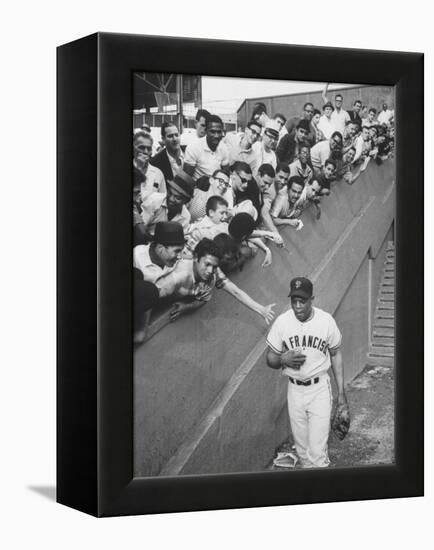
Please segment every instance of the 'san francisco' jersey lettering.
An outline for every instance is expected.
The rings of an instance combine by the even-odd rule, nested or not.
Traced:
[[[267,345],[276,353],[281,354],[288,350],[296,350],[306,356],[305,362],[300,369],[284,368],[283,373],[298,379],[304,380],[327,370],[331,364],[329,350],[337,349],[340,345],[342,337],[334,319],[331,315],[318,308],[313,308],[313,315],[308,321],[302,322],[296,318],[292,308],[278,317],[271,328],[267,338]]]

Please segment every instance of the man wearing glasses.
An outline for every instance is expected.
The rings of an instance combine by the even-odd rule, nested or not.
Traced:
[[[260,166],[264,164],[270,164],[275,169],[277,165],[277,158],[275,152],[279,138],[279,133],[280,129],[279,125],[275,120],[269,119],[266,124],[261,143],[258,141],[253,147],[256,154],[254,165],[252,167],[253,175],[256,175]]]
[[[280,162],[288,164],[292,163],[297,157],[300,149],[304,144],[308,144],[307,139],[310,129],[310,123],[306,120],[300,120],[296,127],[295,133],[288,134],[281,139],[276,152],[278,158]]]
[[[302,120],[304,120],[308,122],[309,129],[306,138],[310,146],[313,146],[316,142],[316,137],[315,130],[312,126],[311,122],[314,114],[314,107],[312,103],[308,102],[304,104],[302,116],[298,116],[290,118],[286,123],[286,129],[289,134],[295,134],[298,123]]]
[[[259,217],[262,205],[260,199],[260,192],[257,184],[252,175],[252,171],[250,167],[246,162],[238,161],[231,166],[231,187],[233,195],[233,202],[234,206],[250,201],[250,205],[253,210],[248,212],[256,221]]]
[[[213,173],[206,184],[203,180],[200,188],[196,187],[194,191],[194,196],[188,207],[191,215],[191,221],[195,222],[203,218],[206,214],[206,205],[209,198],[215,196],[223,198],[227,203],[230,210],[232,210],[233,204],[233,197],[228,171],[219,169]]]
[[[343,138],[341,132],[335,131],[329,140],[320,142],[313,147],[310,152],[312,166],[314,171],[314,175],[320,174],[322,168],[330,157],[333,159],[337,160],[342,157]]]
[[[247,125],[244,133],[239,134],[231,133],[226,136],[223,141],[228,148],[229,154],[230,165],[237,161],[242,161],[248,163],[251,167],[255,166],[256,160],[256,153],[252,146],[257,142],[261,135],[262,128],[259,122],[252,120]]]

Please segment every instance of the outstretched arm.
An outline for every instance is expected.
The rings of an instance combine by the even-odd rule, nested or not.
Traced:
[[[324,103],[327,103],[328,101],[327,93],[329,84],[330,83],[326,83],[326,84],[322,92],[322,98]]]
[[[263,317],[267,325],[270,323],[274,316],[273,308],[275,304],[270,304],[266,306],[263,306],[251,298],[247,293],[243,291],[236,285],[228,279],[223,287],[223,289],[227,292],[237,299],[237,300],[250,309]]]
[[[176,302],[170,312],[170,321],[172,322],[185,313],[193,311],[200,308],[207,302],[204,301],[195,300],[187,302]]]
[[[278,226],[288,225],[292,227],[298,228],[300,224],[300,220],[298,219],[284,218],[274,217],[273,220],[275,225]]]
[[[249,241],[250,242],[254,244],[259,248],[264,251],[265,255],[265,258],[263,264],[262,262],[262,267],[266,267],[272,263],[272,255],[270,250],[263,242],[260,238],[250,238]]]
[[[270,213],[270,205],[267,201],[263,206],[261,210],[261,215],[263,223],[267,229],[269,231],[273,233],[273,239],[276,244],[281,246],[284,245],[283,240],[278,231],[273,221],[272,217]]]

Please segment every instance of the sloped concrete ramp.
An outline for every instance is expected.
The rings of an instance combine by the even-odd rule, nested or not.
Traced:
[[[213,299],[202,309],[171,324],[164,324],[134,355],[134,451],[136,476],[222,473],[258,471],[264,468],[273,452],[289,436],[286,409],[286,378],[266,367],[264,357],[267,328],[262,319],[222,291],[215,291]],[[310,209],[303,214],[304,229],[298,232],[288,228],[282,232],[287,244],[285,249],[273,248],[273,264],[262,269],[260,255],[231,279],[262,304],[275,303],[278,315],[287,308],[289,280],[295,275],[306,275],[313,279],[315,287],[315,304],[335,315],[344,337],[343,349],[347,380],[354,378],[366,364],[361,361],[368,351],[372,296],[376,296],[376,272],[382,269],[387,240],[393,240],[393,223],[395,212],[394,161],[388,161],[379,167],[372,163],[352,187],[342,182],[335,185],[329,198],[324,199],[321,219],[317,221]]]

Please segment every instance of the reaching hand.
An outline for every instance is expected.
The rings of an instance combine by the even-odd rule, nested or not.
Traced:
[[[285,245],[283,239],[279,233],[277,232],[273,232],[272,235],[271,239],[276,245],[280,247],[284,247]]]
[[[265,258],[262,264],[262,267],[265,267],[271,265],[272,261],[272,255],[270,250],[268,248],[267,251],[265,253]]]
[[[265,320],[265,321],[268,326],[273,319],[275,315],[273,309],[275,305],[274,303],[266,306],[263,306],[262,309],[261,314]]]
[[[170,321],[172,322],[179,318],[180,315],[182,314],[183,308],[182,304],[180,302],[176,302],[170,312]]]

